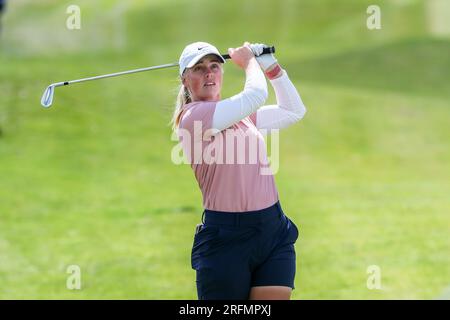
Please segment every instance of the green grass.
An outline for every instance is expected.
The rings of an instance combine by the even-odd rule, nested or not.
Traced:
[[[189,265],[194,228],[201,218],[201,194],[189,165],[175,166],[170,158],[174,144],[168,124],[171,116],[177,83],[177,70],[162,70],[74,85],[69,88],[57,88],[53,107],[46,110],[38,104],[44,88],[52,82],[177,61],[181,49],[191,41],[203,40],[214,43],[222,52],[247,40],[277,45],[277,56],[298,88],[308,109],[305,119],[280,133],[280,168],[275,177],[284,211],[299,225],[298,270],[293,299],[430,299],[440,296],[450,282],[448,249],[450,173],[448,165],[450,159],[449,96],[450,39],[437,39],[428,32],[425,1],[381,1],[383,29],[369,32],[365,26],[366,10],[371,1],[279,1],[213,2],[200,1],[191,6],[185,1],[130,1],[122,17],[123,29],[117,29],[113,12],[118,2],[104,1],[79,1],[82,11],[82,31],[65,30],[65,9],[70,3],[52,1],[11,3],[6,14],[0,49],[0,299],[81,299],[196,299],[195,274]],[[227,62],[222,96],[229,96],[241,90],[244,79],[241,71]],[[67,266],[74,264],[81,266],[82,291],[66,290]],[[367,290],[367,266],[380,265],[383,290]],[[276,102],[272,91],[268,103]]]

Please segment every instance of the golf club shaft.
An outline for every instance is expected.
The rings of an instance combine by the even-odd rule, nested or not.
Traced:
[[[75,83],[88,81],[117,76],[128,74],[136,73],[145,71],[159,69],[177,66],[180,64],[176,63],[171,63],[173,64],[168,64],[162,65],[143,68],[136,69],[125,71],[115,73],[96,76],[86,78],[67,81],[63,82],[55,83],[55,87],[58,86],[63,86]]]

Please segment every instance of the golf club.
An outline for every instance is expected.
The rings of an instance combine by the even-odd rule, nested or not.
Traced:
[[[49,85],[44,92],[41,99],[41,105],[46,108],[49,108],[52,104],[54,93],[55,87],[66,86],[70,84],[100,79],[118,76],[128,74],[146,71],[159,69],[172,67],[179,66],[179,63],[172,63],[156,66],[148,67],[137,69],[108,74],[96,76],[80,79],[73,80],[54,83]],[[265,47],[262,54],[266,54],[275,53],[275,46]],[[228,54],[224,54],[221,56],[225,59],[230,59],[230,56]]]

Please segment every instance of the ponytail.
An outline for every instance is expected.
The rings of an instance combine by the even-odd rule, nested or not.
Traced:
[[[172,130],[174,131],[178,129],[179,124],[181,120],[181,116],[183,109],[184,105],[185,105],[191,102],[191,98],[187,89],[182,83],[180,87],[178,95],[177,95],[175,107],[172,118],[170,122],[171,125],[172,123]]]

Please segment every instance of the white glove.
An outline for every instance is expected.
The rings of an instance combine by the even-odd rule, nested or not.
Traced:
[[[276,63],[277,63],[277,60],[272,53],[268,54],[262,54],[263,50],[267,45],[256,43],[254,44],[250,44],[250,47],[257,61],[264,72],[271,66]]]

